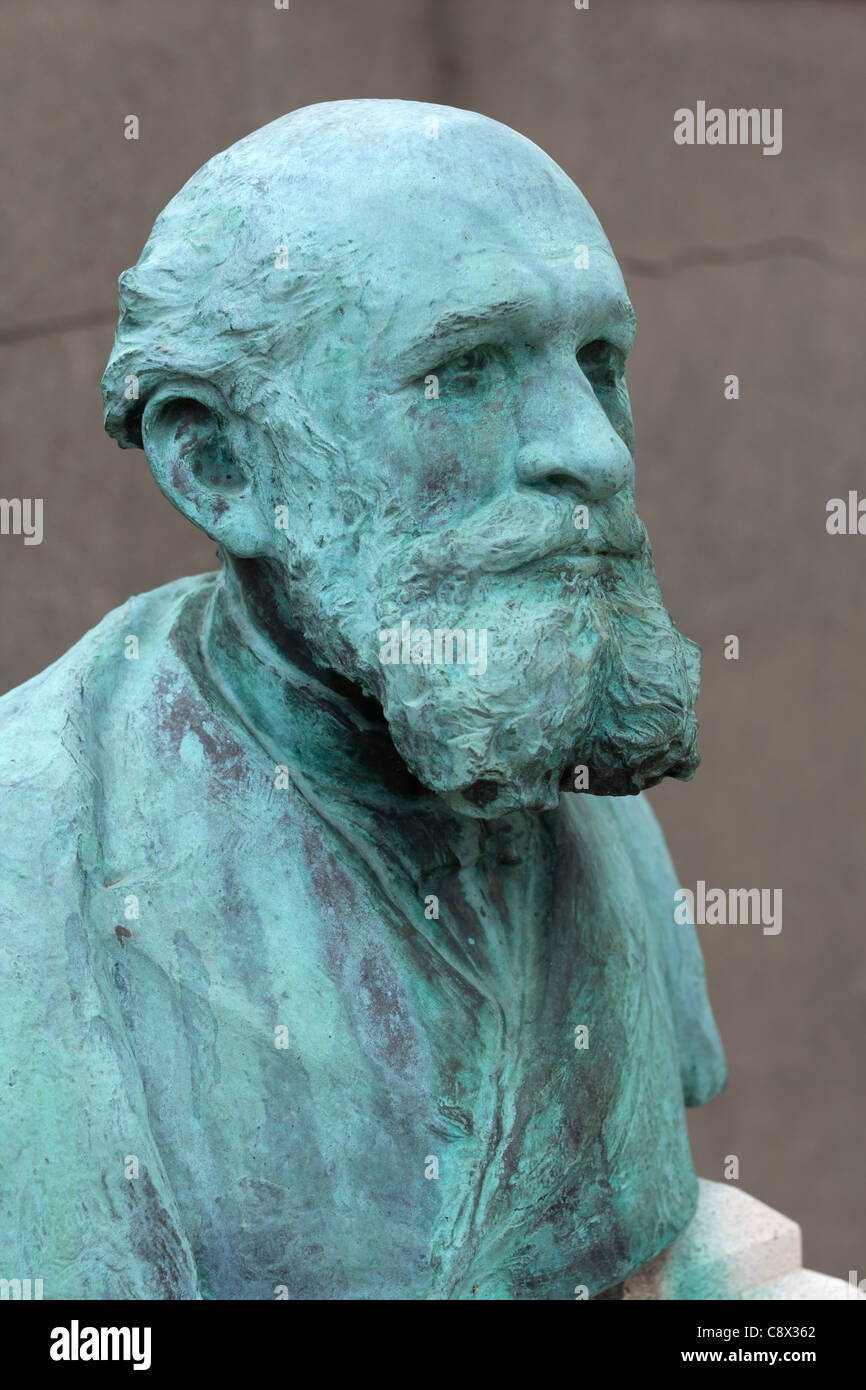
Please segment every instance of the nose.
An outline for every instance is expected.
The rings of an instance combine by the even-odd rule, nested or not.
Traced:
[[[582,501],[605,501],[633,483],[634,465],[630,450],[614,429],[595,393],[575,361],[573,369],[527,383],[520,426],[521,443],[516,460],[518,482],[537,487],[552,486],[569,489]]]

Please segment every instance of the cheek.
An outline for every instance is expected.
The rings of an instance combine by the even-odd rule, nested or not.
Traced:
[[[514,479],[514,462],[519,446],[515,409],[506,383],[483,393],[427,399],[422,395],[389,420],[383,461],[396,494],[405,502],[423,525],[435,520],[441,525],[494,498]]]

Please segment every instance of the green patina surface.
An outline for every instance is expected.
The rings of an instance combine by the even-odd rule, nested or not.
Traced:
[[[716,1095],[726,1075],[693,926],[674,923],[676,878],[643,788],[694,772],[699,656],[665,612],[634,498],[633,436],[624,371],[635,322],[618,266],[595,216],[569,178],[531,142],[480,115],[407,102],[356,101],[305,108],[257,132],[202,168],[160,217],[137,266],[122,276],[120,325],[103,385],[107,428],[124,447],[141,447],[164,495],[218,544],[221,570],[128,600],[49,669],[0,701],[2,1182],[0,1277],[43,1277],[46,1298],[569,1298],[615,1285],[667,1245],[692,1217],[697,1195],[682,1108]]]

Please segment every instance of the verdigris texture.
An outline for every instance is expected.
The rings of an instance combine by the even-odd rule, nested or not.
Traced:
[[[119,329],[103,383],[106,427],[124,448],[141,448],[165,497],[217,543],[221,570],[128,600],[44,673],[0,700],[4,823],[1,840],[2,1277],[42,1277],[45,1298],[569,1299],[610,1289],[666,1247],[690,1220],[698,1198],[682,1109],[715,1096],[726,1075],[693,927],[674,923],[676,878],[643,788],[694,772],[699,651],[678,633],[663,605],[633,494],[633,437],[624,371],[635,320],[617,263],[593,213],[571,180],[531,142],[479,114],[401,101],[342,101],[295,111],[213,158],[160,216],[137,265],[121,277]]]

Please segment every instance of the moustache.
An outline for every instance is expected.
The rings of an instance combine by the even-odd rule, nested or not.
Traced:
[[[648,536],[629,496],[618,496],[591,507],[564,496],[522,488],[479,507],[461,523],[416,538],[402,557],[400,580],[403,584],[417,577],[435,575],[453,578],[479,573],[504,574],[553,559],[636,559],[649,551]],[[581,524],[576,523],[579,508]]]

